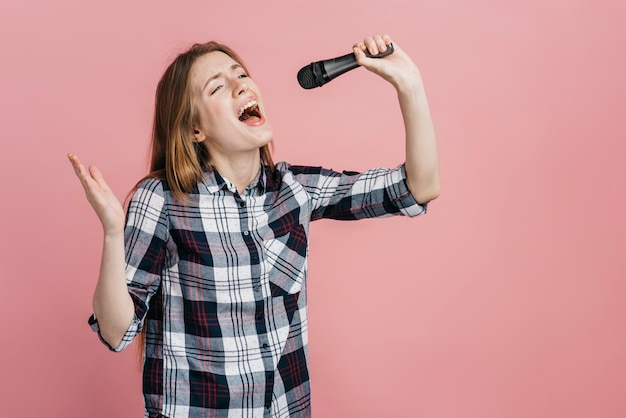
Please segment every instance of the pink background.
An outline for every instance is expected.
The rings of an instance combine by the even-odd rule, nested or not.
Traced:
[[[173,55],[194,41],[221,40],[241,53],[264,94],[276,140],[275,160],[353,170],[396,165],[403,160],[403,130],[393,88],[360,68],[320,89],[304,91],[294,77],[303,64],[348,53],[353,43],[372,33],[389,33],[422,68],[439,139],[443,190],[426,217],[344,223],[325,221],[313,224],[310,254],[310,339],[315,417],[543,418],[626,417],[625,203],[626,153],[626,3],[622,0],[431,1],[275,0],[241,2],[157,1],[4,0],[0,6],[0,102],[2,203],[0,250],[0,404],[5,417],[138,417],[143,409],[134,349],[116,355],[108,352],[86,326],[98,269],[102,233],[64,154],[76,152],[85,162],[98,165],[121,198],[145,172],[155,84]]]

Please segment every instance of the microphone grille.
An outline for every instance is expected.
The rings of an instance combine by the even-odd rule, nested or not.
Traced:
[[[323,84],[318,84],[312,67],[316,64],[313,63],[300,69],[297,75],[298,82],[302,88],[306,89],[310,89],[321,86]]]

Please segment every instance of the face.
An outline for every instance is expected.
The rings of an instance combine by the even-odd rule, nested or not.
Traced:
[[[196,131],[195,136],[196,140],[205,144],[213,158],[228,158],[241,154],[258,154],[259,148],[270,142],[273,137],[272,129],[265,117],[265,111],[260,92],[253,80],[248,77],[243,67],[225,53],[215,51],[198,58],[191,68],[191,84],[193,101],[199,115],[199,126],[195,127]]]

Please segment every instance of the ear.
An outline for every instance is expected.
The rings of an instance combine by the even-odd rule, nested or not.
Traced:
[[[193,138],[195,142],[200,143],[204,141],[206,139],[206,135],[201,131],[199,127],[194,127],[194,129],[192,135]]]

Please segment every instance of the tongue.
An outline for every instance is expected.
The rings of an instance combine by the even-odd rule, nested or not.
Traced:
[[[260,117],[253,115],[243,114],[241,120],[242,122],[249,125],[253,125],[259,122],[260,121]]]
[[[254,107],[249,109],[248,109],[241,115],[240,120],[244,123],[250,125],[258,123],[261,120],[260,115],[258,111],[258,108]]]

